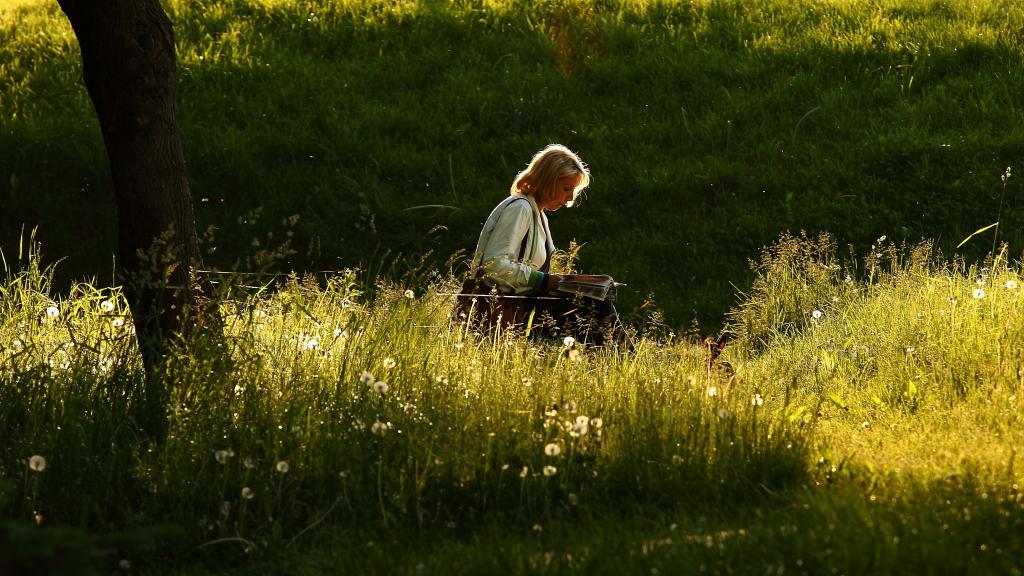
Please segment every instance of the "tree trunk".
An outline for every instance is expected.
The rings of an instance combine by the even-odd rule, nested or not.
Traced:
[[[57,0],[61,8],[68,17],[78,39],[83,61],[83,79],[99,119],[109,161],[118,212],[118,242],[121,270],[149,382],[166,351],[169,340],[181,333],[187,319],[183,313],[193,300],[191,272],[201,265],[192,204],[176,114],[176,57],[171,23],[157,0]],[[152,403],[159,401],[150,394],[146,395]]]

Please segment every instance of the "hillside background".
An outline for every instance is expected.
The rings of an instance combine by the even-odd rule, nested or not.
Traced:
[[[840,246],[862,253],[882,235],[898,242],[931,238],[948,256],[969,233],[998,220],[1002,223],[961,249],[970,261],[992,249],[995,233],[1019,255],[1023,204],[1016,170],[1024,156],[1024,8],[1014,1],[645,1],[515,2],[507,1],[189,2],[164,3],[174,23],[178,48],[180,120],[200,233],[213,232],[206,265],[216,269],[251,270],[256,254],[289,240],[296,253],[275,264],[275,270],[322,271],[359,266],[367,283],[380,274],[412,280],[459,269],[459,252],[473,249],[480,224],[533,153],[550,141],[569,145],[592,167],[593,184],[577,207],[551,217],[558,246],[583,243],[578,268],[613,275],[629,284],[619,308],[635,311],[649,295],[673,327],[698,320],[705,331],[715,330],[753,277],[747,262],[785,231],[829,231]],[[23,232],[37,227],[46,262],[59,261],[58,286],[82,277],[113,284],[114,204],[99,128],[82,82],[77,44],[55,2],[2,1],[0,9],[0,248],[12,260]]]

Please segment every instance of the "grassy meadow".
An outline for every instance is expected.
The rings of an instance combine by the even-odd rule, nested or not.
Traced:
[[[481,223],[534,152],[552,140],[572,147],[591,165],[594,183],[578,208],[557,213],[551,225],[561,249],[578,240],[582,269],[611,274],[627,283],[621,306],[627,313],[652,300],[677,331],[697,319],[707,333],[715,332],[751,277],[748,261],[785,231],[826,232],[863,253],[878,236],[914,243],[929,238],[949,254],[971,231],[1000,220],[999,237],[1021,247],[1022,214],[1019,181],[999,182],[1007,166],[1019,166],[1024,139],[1024,7],[1011,0],[863,0],[537,1],[173,1],[166,2],[178,45],[180,122],[200,231],[207,236],[207,265],[216,269],[258,268],[250,254],[288,242],[292,255],[276,271],[362,269],[367,286],[378,275],[422,284],[429,269],[462,271],[460,254],[473,248]],[[0,246],[15,252],[23,230],[37,227],[46,263],[67,258],[56,272],[61,291],[75,278],[112,283],[115,210],[98,127],[81,79],[76,39],[54,1],[2,0],[0,8],[0,198],[4,207]],[[988,247],[983,241],[964,248],[969,259],[982,259]]]
[[[165,2],[177,33],[182,133],[209,266],[222,270],[215,301],[224,321],[223,339],[199,335],[175,348],[158,374],[143,375],[128,307],[112,274],[113,205],[98,128],[81,84],[76,42],[55,3],[0,0],[0,248],[0,573],[135,574],[579,574],[1019,574],[1024,568],[1024,499],[1018,454],[1024,362],[1024,288],[1018,162],[1021,151],[1024,8],[1014,2],[952,0],[615,2]],[[610,273],[630,283],[620,298],[637,342],[634,350],[474,331],[450,318],[462,250],[472,248],[480,223],[530,154],[550,140],[577,149],[595,172],[593,186],[579,206],[551,217],[557,240],[585,245],[556,264]],[[146,388],[165,390],[167,438],[159,443],[137,426]],[[724,328],[734,337],[718,358],[684,331],[695,318],[705,333]]]

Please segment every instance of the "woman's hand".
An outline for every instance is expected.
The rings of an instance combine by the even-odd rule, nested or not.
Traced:
[[[563,279],[563,275],[559,274],[548,274],[545,280],[543,288],[543,293],[549,294],[556,290],[559,283]]]

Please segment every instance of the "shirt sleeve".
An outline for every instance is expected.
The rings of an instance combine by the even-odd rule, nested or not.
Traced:
[[[512,202],[503,209],[486,245],[482,251],[481,268],[488,279],[501,290],[519,293],[535,290],[543,279],[544,274],[530,265],[517,261],[523,240],[530,231],[533,225],[532,207],[526,202]]]

